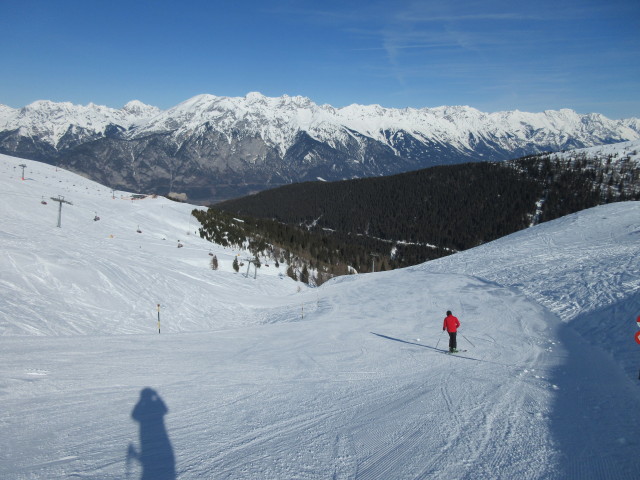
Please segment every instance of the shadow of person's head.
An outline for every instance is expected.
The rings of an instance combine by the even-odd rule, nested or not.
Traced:
[[[139,400],[132,413],[132,417],[141,424],[145,422],[163,421],[163,417],[168,411],[166,406],[156,391],[151,388],[147,387],[141,390]]]

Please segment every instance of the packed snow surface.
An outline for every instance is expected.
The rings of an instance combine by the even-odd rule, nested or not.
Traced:
[[[338,278],[316,289],[307,288],[283,275],[286,265],[264,265],[256,272],[232,271],[232,257],[248,255],[200,240],[191,206],[151,197],[136,199],[130,193],[116,192],[53,166],[0,155],[0,335],[0,479],[28,479],[635,479],[640,477],[640,392],[639,388],[640,348],[633,340],[640,308],[640,202],[611,204],[544,224],[463,253],[403,270]],[[448,308],[460,319],[459,353],[449,356],[441,322]],[[210,269],[211,254],[218,258],[219,270]]]

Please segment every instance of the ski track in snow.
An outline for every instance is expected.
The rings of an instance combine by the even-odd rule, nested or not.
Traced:
[[[261,267],[256,279],[232,272],[231,261],[239,252],[206,243],[193,234],[197,222],[188,216],[192,206],[152,198],[136,201],[111,198],[112,191],[60,169],[0,155],[0,181],[5,202],[0,203],[0,333],[3,345],[0,351],[0,479],[140,479],[144,465],[127,451],[149,451],[170,473],[174,457],[176,478],[256,479],[636,479],[639,475],[640,395],[636,379],[638,346],[633,343],[640,279],[640,202],[608,205],[530,229],[473,250],[404,270],[337,278],[314,290],[279,275],[287,268]],[[140,436],[140,425],[130,417],[144,387],[153,387],[169,410],[155,430],[169,439],[170,445],[153,444]],[[451,309],[462,321],[458,344],[468,352],[444,356],[448,340],[441,330],[445,310]],[[63,206],[62,229],[55,227],[58,206],[40,200],[64,193],[74,204]],[[217,254],[220,270],[209,270],[209,252]],[[157,333],[157,303],[161,304],[162,335]],[[27,164],[28,180],[20,181],[19,163]]]

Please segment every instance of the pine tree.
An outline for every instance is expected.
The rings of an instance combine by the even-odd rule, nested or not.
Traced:
[[[235,272],[238,272],[239,270],[239,266],[237,256],[234,259],[233,263],[232,265]]]
[[[287,275],[294,280],[298,281],[297,280],[297,276],[292,266],[290,264],[287,270]]]

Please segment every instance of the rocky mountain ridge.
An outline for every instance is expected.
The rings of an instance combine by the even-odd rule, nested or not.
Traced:
[[[468,161],[503,160],[536,153],[602,145],[640,138],[640,119],[611,120],[599,114],[582,115],[567,109],[534,113],[516,111],[484,113],[467,106],[392,109],[374,105],[352,105],[340,108],[316,104],[306,97],[296,96],[268,97],[253,91],[244,97],[220,97],[206,94],[196,96],[164,111],[135,100],[118,109],[91,104],[84,106],[40,100],[18,110],[0,105],[0,152],[61,165],[114,188],[163,194],[185,192],[191,201],[204,203],[237,196],[285,184],[316,179],[335,180],[392,174],[442,164],[454,164]]]

